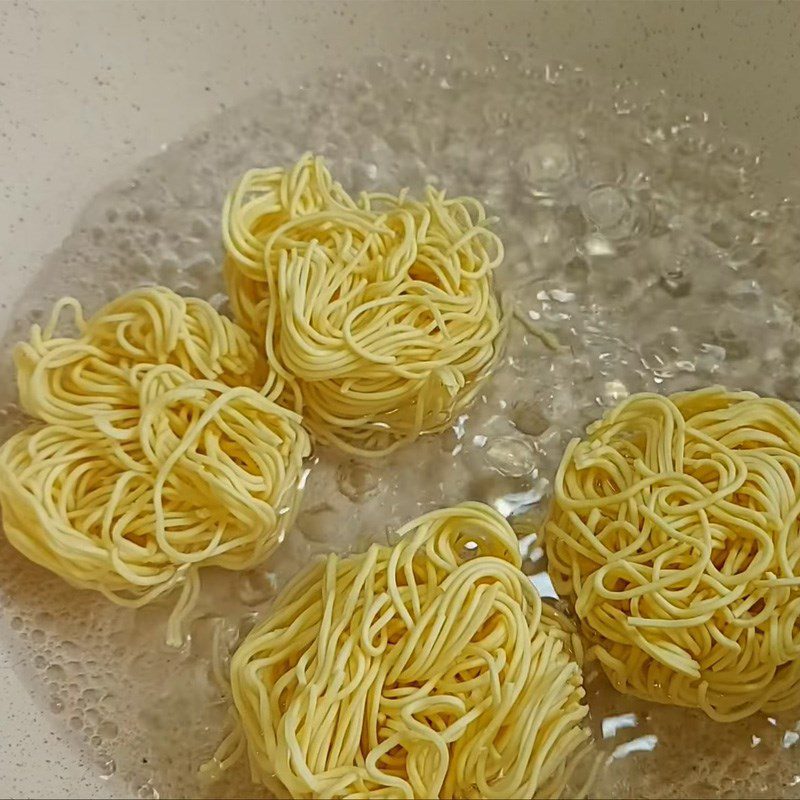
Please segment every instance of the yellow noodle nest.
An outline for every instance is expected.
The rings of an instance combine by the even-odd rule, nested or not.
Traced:
[[[400,542],[392,547],[374,545],[364,554],[342,558],[332,555],[302,572],[278,599],[267,620],[248,635],[231,660],[231,685],[240,724],[221,746],[209,770],[228,769],[246,749],[254,781],[270,786],[276,776],[293,798],[502,798],[559,796],[589,747],[581,672],[572,650],[581,647],[569,627],[541,600],[521,567],[516,537],[504,519],[483,504],[467,503],[423,516],[399,530]]]
[[[545,533],[551,576],[557,591],[574,599],[578,617],[606,674],[619,690],[658,702],[700,708],[715,720],[732,721],[762,710],[772,712],[800,706],[800,414],[779,400],[715,388],[665,397],[647,394],[632,397],[587,429],[587,439],[570,443],[556,477],[554,506]]]
[[[6,538],[24,555],[78,587],[95,589],[119,604],[140,606],[181,584],[182,593],[168,626],[168,642],[181,642],[180,624],[197,596],[199,568],[213,565],[238,571],[260,563],[279,542],[295,508],[304,460],[311,446],[298,417],[247,386],[228,386],[221,380],[253,382],[258,360],[245,334],[201,301],[184,300],[164,289],[145,289],[121,297],[85,324],[75,301],[64,301],[54,312],[54,322],[64,305],[72,305],[83,334],[81,339],[53,338],[51,325],[44,333],[34,326],[31,342],[18,348],[19,385],[26,408],[48,422],[17,433],[0,448],[0,501]],[[196,373],[213,375],[220,380],[197,379]],[[171,362],[184,364],[193,374]]]
[[[269,387],[302,414],[306,425],[318,440],[362,456],[386,452],[427,432],[442,429],[471,400],[496,357],[504,329],[491,277],[504,252],[479,202],[469,197],[447,199],[444,193],[429,187],[423,200],[372,192],[353,199],[332,178],[322,160],[307,154],[291,169],[250,169],[227,199],[223,214],[223,233],[226,252],[225,272],[236,320],[264,344],[272,372]]]
[[[34,325],[28,342],[17,344],[14,354],[21,405],[28,413],[46,422],[65,423],[98,428],[116,436],[115,429],[129,427],[135,420],[137,412],[137,395],[131,380],[132,367],[174,363],[193,377],[219,381],[230,386],[244,385],[260,388],[266,378],[263,359],[242,329],[218,313],[205,301],[195,298],[184,298],[164,287],[148,287],[126,293],[108,304],[86,321],[79,303],[72,298],[64,298],[55,305],[50,320],[44,328]],[[72,337],[57,334],[65,310],[72,311],[72,324],[80,335]]]

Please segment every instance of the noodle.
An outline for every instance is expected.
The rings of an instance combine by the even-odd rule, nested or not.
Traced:
[[[587,429],[587,439],[570,443],[556,477],[554,506],[545,532],[550,574],[557,591],[574,599],[576,612],[606,674],[618,690],[657,702],[699,708],[715,720],[732,721],[760,711],[774,712],[798,706],[800,697],[800,415],[787,404],[748,393],[713,388],[665,397],[650,394],[634,395]]]
[[[136,391],[130,380],[131,370],[136,365],[175,364],[194,377],[220,381],[228,386],[247,385],[258,389],[265,381],[264,368],[259,355],[244,331],[214,310],[207,302],[196,298],[184,298],[163,287],[148,287],[129,292],[115,299],[86,321],[78,301],[66,297],[56,303],[47,326],[32,325],[30,340],[17,346],[14,353],[21,404],[28,413],[46,422],[95,427],[110,435],[125,436],[123,429],[134,425],[138,412]],[[71,310],[78,338],[56,335],[63,312]]]
[[[251,632],[231,659],[231,684],[239,725],[226,739],[205,771],[229,769],[246,748],[254,781],[270,785],[275,775],[294,798],[466,798],[554,797],[560,795],[590,746],[580,667],[580,645],[569,624],[541,600],[522,570],[516,537],[504,519],[486,505],[467,503],[422,516],[398,531],[402,537],[395,547],[373,545],[363,554],[341,558],[333,555],[303,571],[281,595],[267,620]]]
[[[203,302],[158,289],[141,289],[118,298],[86,323],[75,300],[61,300],[44,332],[34,325],[30,343],[18,346],[16,357],[21,398],[26,410],[43,420],[10,438],[0,449],[0,501],[6,538],[24,555],[77,587],[94,589],[121,605],[141,606],[180,585],[183,589],[168,626],[168,642],[181,643],[181,626],[199,590],[198,570],[209,565],[240,571],[260,563],[281,540],[295,510],[303,463],[311,445],[298,417],[242,383],[261,383],[257,355],[246,334]],[[63,308],[72,307],[81,336],[77,339],[53,336]]]
[[[227,253],[225,272],[236,320],[264,345],[272,372],[267,389],[283,395],[283,402],[302,412],[305,424],[317,439],[354,454],[371,455],[387,452],[426,433],[444,428],[471,401],[498,354],[505,328],[492,284],[492,272],[503,260],[503,247],[497,236],[490,232],[482,205],[470,197],[446,199],[444,193],[429,187],[423,202],[389,194],[363,193],[354,201],[332,177],[321,159],[306,154],[292,169],[254,169],[246,173],[224,204],[223,233]]]

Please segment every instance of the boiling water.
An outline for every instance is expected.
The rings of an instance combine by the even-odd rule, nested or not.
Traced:
[[[798,210],[788,201],[768,202],[759,183],[759,160],[701,113],[686,112],[630,83],[599,93],[578,69],[533,66],[501,53],[480,67],[457,57],[369,66],[356,75],[325,75],[291,91],[255,97],[143,165],[130,179],[99,194],[18,306],[3,352],[63,293],[75,294],[91,308],[142,283],[162,283],[226,308],[220,275],[219,214],[224,193],[238,174],[253,165],[289,164],[308,148],[327,156],[336,177],[350,189],[420,190],[427,183],[478,196],[496,216],[508,255],[497,279],[514,322],[503,362],[472,408],[448,431],[369,465],[319,450],[295,529],[265,568],[242,575],[209,574],[185,645],[177,651],[163,645],[166,604],[135,612],[115,607],[91,592],[77,592],[0,544],[0,597],[20,675],[40,702],[63,720],[62,730],[89,752],[100,776],[124,781],[124,791],[143,797],[200,795],[257,796],[243,767],[215,787],[198,785],[195,770],[213,751],[222,729],[226,702],[210,675],[213,656],[226,657],[290,575],[317,553],[361,551],[371,540],[391,540],[393,528],[424,511],[468,498],[489,502],[504,513],[536,524],[546,512],[553,473],[566,442],[591,420],[636,390],[668,392],[720,382],[793,401],[800,399],[800,343],[796,316],[800,295]],[[799,796],[800,717],[756,718],[729,725],[714,724],[698,713],[650,705],[616,694],[590,666],[587,673],[593,727],[606,759],[595,794],[622,797]],[[19,424],[8,357],[2,372],[4,434]],[[525,569],[542,592],[552,596],[534,536],[528,536]]]

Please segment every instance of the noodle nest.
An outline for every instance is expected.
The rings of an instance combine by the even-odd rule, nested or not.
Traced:
[[[425,515],[401,528],[396,546],[372,545],[365,553],[341,558],[335,554],[303,571],[281,594],[267,620],[248,635],[231,660],[231,687],[239,722],[206,769],[227,769],[247,750],[253,779],[272,788],[275,776],[294,798],[423,798],[559,796],[590,747],[580,666],[580,644],[568,622],[541,601],[522,567],[516,538],[506,521],[485,504],[467,503]]]
[[[775,712],[800,705],[800,415],[787,404],[746,392],[730,393],[718,387],[667,397],[649,394],[634,395],[587,429],[587,439],[571,441],[556,476],[554,504],[545,535],[550,574],[557,592],[574,600],[576,613],[606,674],[617,689],[649,700],[701,709],[715,720],[732,721],[760,711]]]
[[[220,314],[207,302],[197,298],[185,298],[164,287],[146,287],[122,294],[86,321],[80,304],[73,298],[64,298],[57,303],[47,324],[32,326],[29,341],[18,344],[14,351],[20,402],[29,414],[46,422],[72,424],[82,427],[97,428],[111,435],[124,436],[117,428],[132,427],[138,415],[138,400],[133,367],[166,364],[179,366],[192,377],[219,381],[228,386],[245,385],[260,388],[266,378],[263,359],[242,329]],[[71,312],[71,324],[78,336],[58,335],[65,312]]]
[[[253,380],[254,351],[242,332],[205,304],[186,301],[184,320],[171,316],[184,300],[162,289],[146,289],[121,297],[85,325],[82,339],[54,339],[34,327],[31,342],[18,348],[19,383],[26,408],[49,422],[32,426],[11,437],[0,449],[0,501],[6,538],[24,555],[77,587],[95,589],[119,604],[139,607],[181,584],[182,591],[168,626],[168,642],[181,643],[181,623],[197,595],[199,568],[213,565],[239,571],[260,563],[279,542],[293,513],[309,442],[298,417],[246,386],[229,386],[221,381]],[[169,361],[179,361],[196,372],[208,371],[222,380],[198,378]],[[208,354],[193,350],[207,339]],[[80,306],[66,300],[81,320]]]
[[[223,214],[223,236],[227,253],[225,271],[235,318],[264,347],[272,371],[269,388],[282,395],[282,402],[303,413],[305,424],[318,440],[354,454],[371,455],[387,452],[426,433],[443,429],[471,401],[499,352],[505,328],[493,289],[492,272],[503,260],[503,248],[478,200],[468,197],[447,199],[445,193],[429,187],[420,202],[406,196],[363,192],[354,200],[333,178],[321,159],[306,154],[292,169],[254,169],[247,172],[227,199]]]

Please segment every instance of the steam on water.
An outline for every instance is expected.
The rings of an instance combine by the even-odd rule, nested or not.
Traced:
[[[632,83],[599,93],[579,70],[528,65],[503,54],[485,68],[463,67],[456,58],[369,65],[360,73],[323,77],[281,94],[264,95],[226,113],[96,197],[62,247],[52,255],[17,308],[2,351],[3,436],[19,424],[7,350],[58,296],[71,293],[93,308],[123,290],[145,283],[161,283],[226,307],[220,273],[218,218],[224,193],[238,173],[253,165],[288,164],[309,148],[322,153],[347,189],[420,189],[427,183],[478,196],[497,217],[508,255],[498,281],[515,320],[503,363],[472,409],[449,430],[369,466],[319,451],[295,529],[266,568],[243,575],[209,574],[190,638],[179,652],[163,645],[166,606],[134,612],[114,607],[95,594],[75,591],[0,544],[0,591],[10,647],[18,656],[25,683],[96,765],[97,775],[122,781],[123,790],[144,797],[201,795],[259,796],[243,769],[221,786],[198,786],[195,768],[214,750],[227,706],[212,677],[211,660],[226,657],[289,576],[315,553],[358,550],[423,511],[468,498],[490,502],[504,513],[540,519],[547,507],[552,475],[566,441],[606,408],[641,389],[669,392],[718,382],[794,401],[800,399],[800,337],[796,320],[800,287],[800,215],[792,203],[768,204],[759,187],[758,160],[742,146],[726,141],[706,115],[677,109],[660,95],[651,100]],[[597,793],[622,797],[800,796],[797,768],[800,715],[717,726],[698,713],[651,706],[616,694],[591,669],[588,678],[594,731],[607,756]],[[528,536],[526,570],[544,595],[551,594],[535,538]]]

